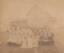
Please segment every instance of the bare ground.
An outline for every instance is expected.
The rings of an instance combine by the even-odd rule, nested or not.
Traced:
[[[37,48],[22,48],[18,47],[14,46],[16,47],[11,47],[7,45],[1,45],[0,48],[0,53],[59,53],[59,52],[55,46],[48,46]]]

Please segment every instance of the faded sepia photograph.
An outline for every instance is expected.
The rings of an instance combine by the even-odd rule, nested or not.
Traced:
[[[0,53],[64,53],[64,0],[0,0]]]

